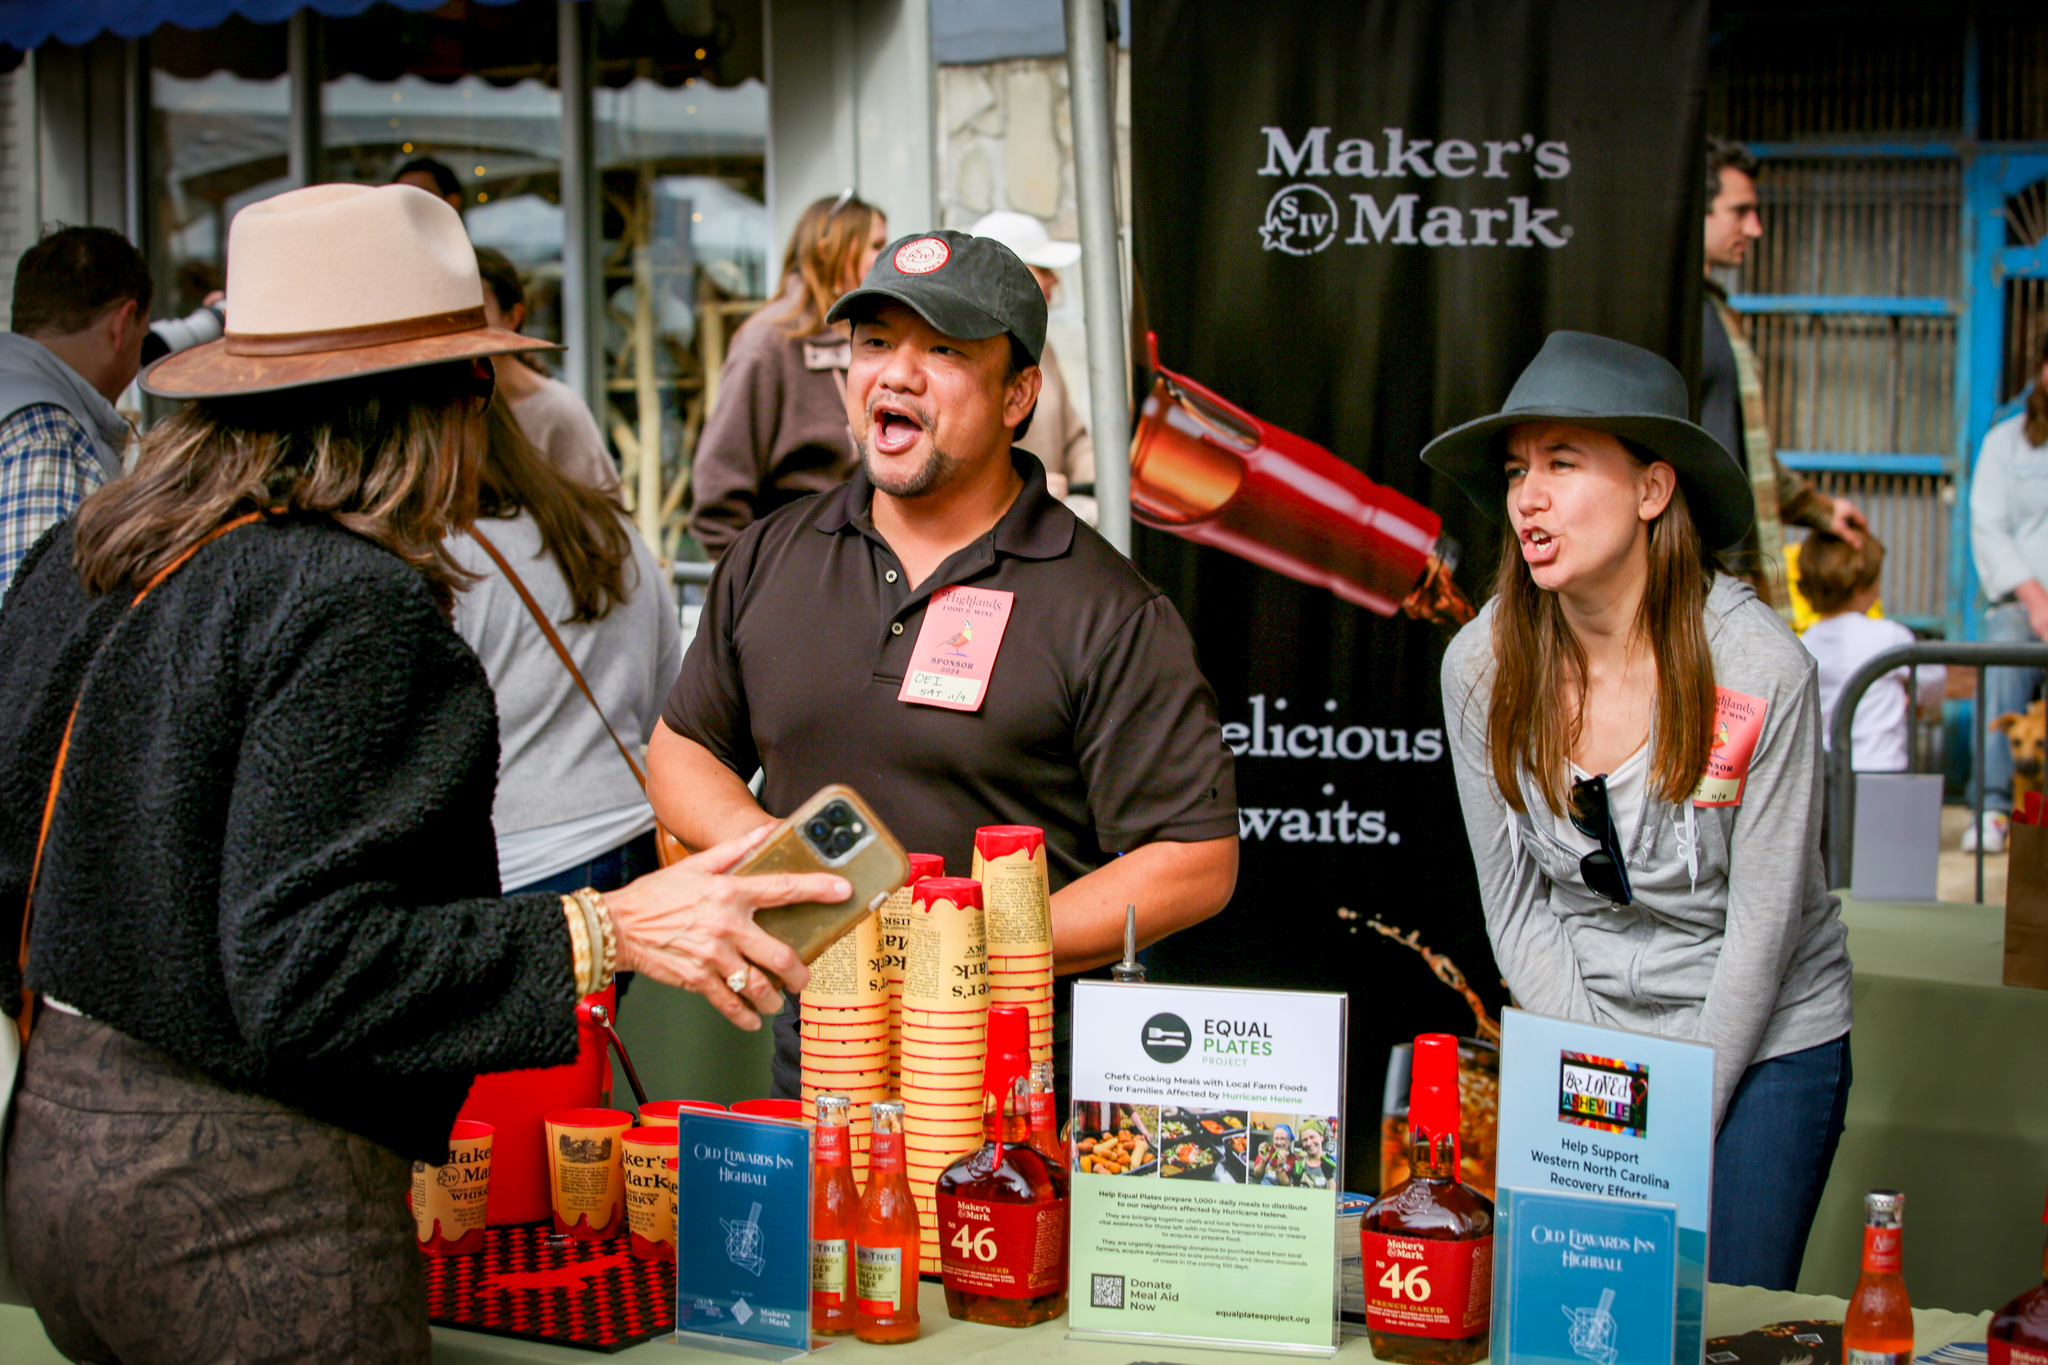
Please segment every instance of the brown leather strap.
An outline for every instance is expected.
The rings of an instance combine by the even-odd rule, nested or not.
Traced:
[[[17,965],[25,980],[29,958],[32,905],[42,862],[84,686],[83,678],[66,723],[48,787],[24,902]],[[251,512],[235,518],[214,529],[176,556],[144,584],[129,604],[130,611],[173,573],[186,564],[203,546],[237,528],[260,520],[263,513]],[[23,1043],[27,1042],[32,1024],[34,994],[24,986],[21,992],[21,1011],[15,1023]],[[87,663],[87,673],[97,658],[97,652]]]
[[[485,328],[488,320],[481,304],[472,308],[354,327],[286,333],[240,333],[228,328],[224,336],[224,350],[233,355],[267,357],[299,355],[325,351],[354,349],[434,337]]]
[[[609,721],[576,664],[549,619],[507,559],[479,529],[472,525],[467,532],[495,563],[510,583],[604,726],[644,792],[648,786],[644,772]]]

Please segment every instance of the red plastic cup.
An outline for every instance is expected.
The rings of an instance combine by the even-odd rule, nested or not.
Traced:
[[[667,1100],[650,1102],[639,1107],[639,1123],[641,1127],[676,1126],[679,1112],[683,1110],[714,1112],[726,1112],[726,1106],[717,1102],[694,1100]]]
[[[731,1106],[731,1113],[749,1116],[792,1120],[801,1122],[805,1116],[803,1104],[799,1100],[781,1099],[757,1099],[737,1102]]]

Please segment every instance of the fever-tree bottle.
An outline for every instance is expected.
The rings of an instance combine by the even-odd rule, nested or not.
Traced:
[[[998,1005],[989,1009],[984,1084],[985,1141],[981,1147],[953,1162],[937,1180],[936,1191],[944,1286],[949,1312],[955,1319],[1020,1328],[1054,1319],[1066,1306],[1068,1205],[1065,1174],[1033,1141],[1030,1098],[1029,1015],[1025,1005]]]
[[[1413,1365],[1468,1365],[1488,1355],[1494,1208],[1491,1200],[1460,1180],[1458,1042],[1449,1034],[1418,1035],[1414,1043],[1409,1117],[1411,1177],[1382,1194],[1366,1214],[1361,1229],[1366,1295],[1366,1316],[1372,1354],[1381,1361]]]
[[[920,1219],[906,1175],[902,1101],[886,1100],[871,1103],[872,1130],[868,1184],[862,1198],[855,1247],[856,1312],[854,1332],[858,1340],[876,1344],[893,1344],[916,1340],[920,1327],[918,1299],[920,1247]]]
[[[860,1213],[860,1194],[852,1179],[849,1122],[851,1100],[845,1095],[821,1095],[817,1098],[814,1149],[812,1224],[812,1330],[824,1336],[846,1335],[854,1330],[855,1311],[853,1285],[854,1248]]]
[[[1905,1196],[1895,1190],[1873,1190],[1865,1195],[1866,1220],[1860,1276],[1845,1316],[1843,1340],[1846,1365],[1910,1365],[1914,1347],[1913,1323],[1908,1295],[1903,1281],[1902,1218]]]

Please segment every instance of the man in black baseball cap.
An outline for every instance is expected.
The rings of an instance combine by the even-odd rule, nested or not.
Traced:
[[[748,528],[721,557],[698,630],[649,749],[650,793],[663,822],[688,844],[701,847],[790,811],[828,781],[854,785],[908,850],[940,854],[956,876],[968,873],[976,828],[1007,823],[1042,828],[1052,897],[1054,971],[1067,975],[1118,959],[1126,906],[1136,904],[1143,943],[1214,915],[1234,889],[1238,845],[1233,773],[1211,690],[1196,666],[1191,638],[1173,606],[1115,550],[1048,493],[1040,461],[1019,447],[1039,391],[1047,308],[1029,269],[1003,244],[944,229],[902,238],[885,248],[863,282],[830,310],[853,331],[845,403],[862,464],[846,486],[786,506]],[[776,1093],[799,1093],[794,1002],[777,1025]],[[765,775],[758,802],[746,782],[758,767]]]

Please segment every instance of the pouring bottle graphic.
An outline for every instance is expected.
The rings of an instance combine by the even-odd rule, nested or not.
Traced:
[[[1185,376],[1160,365],[1156,333],[1147,333],[1149,360],[1157,379],[1142,407],[1130,450],[1132,513],[1144,524],[1214,547],[1299,581],[1326,588],[1339,597],[1385,617],[1396,614],[1463,624],[1474,611],[1450,579],[1454,553],[1436,513],[1393,489],[1377,484],[1326,449],[1260,419]]]

